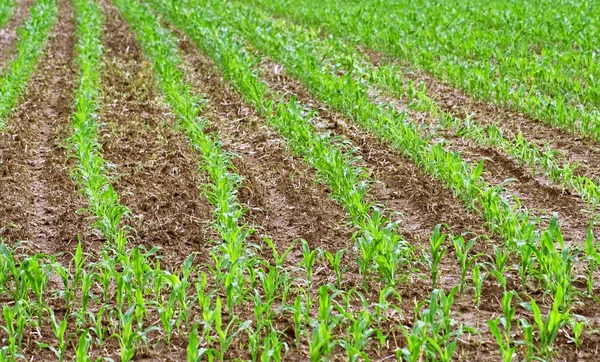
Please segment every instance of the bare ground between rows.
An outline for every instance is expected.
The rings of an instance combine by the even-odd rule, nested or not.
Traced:
[[[25,20],[29,16],[31,7],[33,0],[16,0],[16,4],[15,4],[12,17],[6,26],[0,29],[0,76],[7,70],[4,69],[9,62],[13,59],[16,54],[16,48],[18,36],[17,31],[18,28]]]
[[[484,160],[484,170],[483,179],[493,186],[503,184],[506,196],[517,196],[525,209],[542,218],[545,225],[555,213],[558,217],[561,230],[566,241],[575,245],[583,245],[588,227],[595,214],[584,200],[577,195],[572,194],[540,177],[534,177],[528,170],[509,158],[502,152],[493,148],[477,146],[472,141],[449,135],[445,139],[445,143],[450,150],[460,152],[462,158],[466,161],[474,163]]]
[[[428,94],[443,110],[462,120],[468,115],[474,120],[483,125],[494,125],[515,134],[522,132],[525,138],[536,143],[542,149],[547,142],[551,149],[562,151],[566,160],[580,164],[580,168],[575,172],[581,175],[585,175],[593,179],[600,177],[600,147],[597,141],[577,135],[571,134],[560,128],[551,126],[522,113],[513,110],[506,106],[484,101],[468,95],[466,92],[424,72],[405,67],[401,67],[404,71],[403,75],[417,83],[424,83]],[[390,64],[398,64],[398,62],[377,52],[359,47],[359,51],[368,56],[375,66],[385,63]]]
[[[28,86],[28,90],[16,111],[8,119],[8,127],[0,137],[0,177],[3,190],[0,194],[0,234],[11,246],[22,239],[30,251],[54,255],[58,252],[74,252],[79,236],[87,247],[96,239],[89,232],[90,220],[76,212],[86,205],[69,173],[73,163],[67,161],[66,151],[62,143],[69,135],[72,109],[74,84],[73,74],[74,38],[73,11],[68,0],[59,0],[59,20],[52,31],[45,52],[41,57]]]
[[[200,187],[208,181],[199,171],[199,158],[190,145],[184,133],[177,130],[175,119],[159,94],[158,86],[153,78],[150,63],[144,60],[134,36],[116,8],[104,0],[99,2],[106,16],[103,40],[105,47],[104,66],[102,76],[102,95],[99,121],[106,125],[100,129],[100,140],[103,146],[102,152],[108,162],[114,164],[114,186],[124,204],[131,209],[131,223],[130,247],[143,245],[148,249],[160,247],[164,265],[169,271],[180,267],[184,259],[193,252],[201,252],[205,255],[216,235],[210,226],[212,208]]]

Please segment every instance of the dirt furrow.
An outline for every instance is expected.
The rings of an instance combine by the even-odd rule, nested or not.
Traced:
[[[446,139],[450,149],[460,151],[464,160],[476,162],[484,160],[484,171],[483,178],[492,185],[504,184],[506,195],[513,195],[518,197],[524,207],[532,211],[534,215],[539,216],[547,220],[554,214],[557,214],[560,221],[561,230],[566,241],[581,245],[585,240],[586,231],[595,213],[588,211],[589,207],[578,195],[571,194],[542,178],[534,177],[526,168],[522,167],[494,148],[474,146],[463,139]]]
[[[3,72],[5,67],[15,55],[16,51],[16,45],[18,37],[17,32],[18,27],[21,25],[30,14],[30,8],[34,0],[16,0],[16,4],[13,11],[13,16],[6,26],[0,29],[0,75]]]
[[[69,0],[58,0],[59,16],[57,24],[52,31],[46,48],[29,83],[28,90],[16,112],[9,117],[7,130],[0,136],[0,183],[2,187],[0,194],[0,236],[12,244],[20,240],[26,240],[32,251],[54,254],[61,251],[74,251],[79,235],[87,244],[97,239],[89,236],[90,220],[76,212],[86,205],[75,184],[69,177],[69,170],[72,166],[67,160],[66,151],[61,143],[69,136],[74,90],[74,31],[73,12]]]
[[[161,253],[167,267],[177,267],[191,252],[205,250],[214,236],[209,224],[212,208],[203,194],[200,185],[208,181],[199,173],[199,158],[189,145],[186,136],[175,128],[175,119],[160,96],[149,63],[143,59],[134,35],[115,7],[104,0],[99,2],[105,14],[105,25],[103,42],[105,46],[104,67],[102,75],[102,97],[99,121],[105,125],[100,129],[100,140],[103,146],[102,152],[105,158],[115,166],[114,171],[115,176],[114,187],[121,197],[121,202],[132,210],[131,224],[133,228],[130,247],[142,244],[149,248],[158,246],[163,249]]]

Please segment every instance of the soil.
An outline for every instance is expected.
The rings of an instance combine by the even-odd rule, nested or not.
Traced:
[[[142,56],[135,38],[116,8],[104,0],[100,2],[106,16],[103,42],[105,46],[104,67],[101,77],[103,90],[99,120],[102,124],[99,137],[103,146],[102,154],[113,166],[114,188],[120,196],[121,203],[130,208],[132,229],[129,242],[131,247],[143,245],[148,249],[160,247],[164,264],[167,269],[179,267],[185,258],[193,252],[206,252],[215,236],[210,224],[212,207],[203,194],[200,186],[208,182],[207,178],[200,173],[199,156],[192,150],[184,133],[175,129],[176,122],[168,107],[159,95],[158,86],[153,78],[151,66]]]
[[[68,0],[58,1],[60,11],[58,22],[52,31],[45,53],[40,60],[28,85],[28,89],[18,107],[7,121],[7,127],[0,136],[0,182],[3,186],[3,191],[0,195],[0,236],[11,246],[22,240],[29,251],[53,254],[74,251],[79,237],[84,244],[85,249],[94,243],[95,238],[91,234],[89,228],[90,222],[83,213],[77,213],[86,205],[69,173],[72,166],[67,160],[67,153],[63,143],[69,136],[73,99],[74,81],[73,77],[74,37],[73,11]]]
[[[0,29],[0,74],[2,74],[6,65],[16,55],[16,46],[18,37],[17,34],[17,29],[25,20],[30,14],[29,10],[32,4],[33,0],[17,0],[14,8],[12,17],[6,25]]]

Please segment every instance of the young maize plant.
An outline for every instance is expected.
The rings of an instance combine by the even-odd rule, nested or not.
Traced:
[[[532,325],[526,320],[520,318],[519,323],[524,335],[527,349],[527,354],[533,356],[539,356],[546,359],[550,358],[553,350],[552,346],[561,328],[569,323],[572,318],[571,311],[560,307],[564,298],[562,286],[558,285],[556,290],[551,308],[545,318],[536,302],[532,298],[530,303],[521,303],[521,306],[533,314],[534,325]],[[537,338],[534,338],[533,330],[537,329]]]
[[[457,10],[462,4],[432,4],[418,1],[401,8],[387,0],[368,3],[328,4],[312,0],[255,0],[254,4],[260,4],[281,16],[286,16],[307,24],[324,27],[336,35],[399,58],[417,68],[429,72],[475,96],[514,108],[554,126],[600,140],[599,110],[597,106],[600,93],[597,86],[583,86],[600,74],[600,68],[593,60],[593,51],[579,51],[580,47],[561,49],[554,43],[546,43],[541,54],[530,50],[541,45],[536,41],[531,41],[522,35],[525,29],[536,29],[536,24],[528,19],[526,27],[503,27],[491,31],[477,22],[459,18],[467,14],[473,14],[472,8]],[[585,23],[577,36],[583,36],[588,45],[594,34]],[[428,28],[415,31],[423,23],[442,27],[440,29]],[[573,28],[561,29],[566,39],[573,36]],[[507,10],[499,19],[518,12]],[[555,9],[563,11],[569,7],[559,6]],[[536,9],[538,14],[543,14],[548,10]],[[548,33],[557,34],[556,27]],[[584,14],[589,9],[580,9]],[[380,9],[388,9],[384,14]],[[548,20],[542,15],[542,21]]]
[[[5,26],[10,20],[13,14],[14,9],[15,5],[15,1],[13,0],[7,0],[0,3],[0,28]]]
[[[151,1],[153,5],[179,26],[217,63],[234,86],[249,103],[253,104],[258,112],[266,116],[267,122],[282,136],[294,153],[302,155],[307,163],[316,169],[320,179],[332,189],[333,198],[342,205],[359,231],[357,238],[357,246],[360,251],[358,261],[361,274],[366,275],[374,264],[385,282],[391,284],[396,283],[399,266],[407,262],[411,254],[410,248],[396,231],[396,225],[390,222],[383,216],[383,212],[367,201],[368,187],[371,181],[367,177],[364,170],[358,165],[359,159],[353,156],[351,151],[344,151],[345,146],[340,140],[329,138],[327,134],[316,133],[306,110],[293,99],[289,101],[279,100],[263,82],[259,81],[252,69],[255,60],[234,41],[220,32],[211,29],[214,25],[202,14],[189,13],[177,10],[179,6],[186,5],[155,1]]]
[[[397,356],[398,360],[415,362],[423,360],[434,361],[452,361],[459,338],[465,333],[470,333],[475,332],[468,328],[455,322],[451,316],[451,308],[454,302],[454,296],[458,288],[454,288],[451,292],[446,295],[444,291],[440,289],[433,290],[429,301],[424,301],[419,303],[415,306],[414,315],[415,320],[412,329],[405,328],[402,330],[407,340],[407,347],[397,350]]]
[[[56,21],[58,12],[55,0],[36,0],[31,9],[31,14],[24,24],[20,26],[18,30],[17,53],[14,59],[9,63],[0,76],[0,132],[6,125],[6,121],[7,117],[16,106],[20,98],[27,88],[27,83],[39,58],[43,51],[51,29]]]
[[[575,173],[579,165],[557,158],[559,152],[548,147],[540,148],[533,142],[526,140],[521,133],[515,134],[502,130],[501,126],[492,125],[482,126],[468,118],[460,119],[444,111],[427,94],[424,83],[417,85],[411,80],[407,81],[403,78],[402,70],[396,65],[386,63],[375,67],[353,48],[338,38],[319,39],[319,30],[312,28],[305,28],[283,21],[270,21],[266,15],[252,8],[257,15],[269,22],[269,26],[275,28],[277,33],[294,40],[304,52],[309,51],[320,58],[322,66],[326,66],[335,74],[348,74],[367,87],[376,87],[395,96],[409,99],[410,103],[407,108],[428,112],[432,119],[440,119],[438,126],[429,126],[432,139],[439,132],[455,131],[458,136],[472,139],[480,145],[493,147],[506,153],[522,165],[537,167],[554,182],[578,193],[587,202],[595,206],[600,200],[600,188],[598,180]]]

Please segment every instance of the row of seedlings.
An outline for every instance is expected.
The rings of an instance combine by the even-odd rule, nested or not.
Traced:
[[[38,59],[43,51],[51,29],[57,19],[58,11],[55,0],[36,0],[31,9],[31,15],[27,20],[18,30],[17,53],[15,57],[4,70],[2,75],[0,75],[0,130],[6,127],[6,118],[13,110],[20,98],[27,88],[27,83],[33,71]]]

